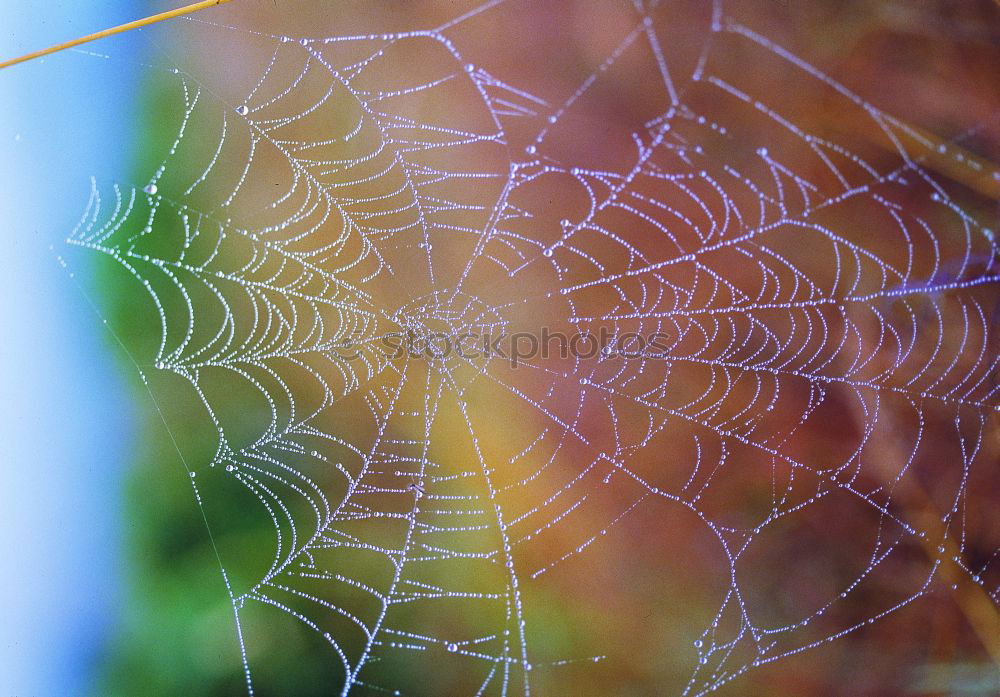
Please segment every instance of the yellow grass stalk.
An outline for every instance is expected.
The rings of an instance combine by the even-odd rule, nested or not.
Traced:
[[[123,24],[39,50],[0,63],[0,69],[73,47],[102,38],[153,24],[165,20],[177,17],[231,1],[232,0],[203,0],[176,9],[167,11]]]

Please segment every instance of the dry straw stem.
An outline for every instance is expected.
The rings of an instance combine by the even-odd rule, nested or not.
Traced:
[[[226,3],[232,0],[202,0],[182,7],[123,24],[65,42],[12,59],[0,63],[0,69],[73,47],[102,38],[153,24],[165,20],[196,12],[207,8]]]

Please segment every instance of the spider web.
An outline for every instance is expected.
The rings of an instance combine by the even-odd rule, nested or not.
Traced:
[[[943,588],[985,600],[992,612],[997,599],[996,550],[967,532],[970,482],[995,483],[997,249],[985,207],[1000,185],[996,170],[961,147],[976,130],[945,143],[879,109],[744,22],[722,2],[691,5],[635,1],[596,58],[547,93],[508,79],[472,48],[463,32],[518,3],[477,4],[437,28],[346,36],[288,36],[192,20],[192,32],[247,57],[223,80],[209,67],[166,70],[182,107],[181,123],[162,165],[138,188],[93,187],[89,207],[68,241],[112,257],[143,288],[159,327],[158,343],[138,359],[144,374],[172,374],[189,385],[217,436],[213,456],[189,465],[196,498],[212,528],[225,525],[212,501],[239,492],[240,515],[267,516],[274,535],[249,563],[219,544],[250,694],[254,689],[253,637],[241,621],[252,608],[269,608],[308,629],[324,647],[342,694],[423,694],[447,672],[455,682],[436,694],[558,694],[564,671],[590,669],[629,648],[610,641],[603,650],[563,656],[545,641],[539,604],[579,583],[620,539],[690,537],[689,559],[663,558],[663,568],[697,566],[714,599],[706,622],[690,635],[684,694],[704,695],[751,670],[862,629]],[[532,332],[666,335],[662,349],[565,357],[532,356],[514,368],[503,357],[393,355],[383,340],[394,333]],[[789,613],[767,614],[762,601],[789,562],[818,569],[835,557],[837,569]],[[789,548],[782,536],[812,514],[830,531],[825,547]],[[620,96],[620,112],[594,124],[608,93]],[[836,537],[847,517],[868,532],[854,541]],[[950,186],[939,174],[944,161],[952,178],[979,182],[979,191]],[[804,109],[819,100],[828,105],[840,128]],[[900,564],[917,557],[919,572],[899,577]],[[875,592],[888,576],[892,593]]]

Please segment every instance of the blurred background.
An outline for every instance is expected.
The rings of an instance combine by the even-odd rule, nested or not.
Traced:
[[[0,448],[4,482],[0,489],[0,546],[4,551],[0,593],[0,695],[64,695],[88,693],[115,627],[125,591],[124,547],[128,525],[124,515],[123,486],[135,437],[135,410],[98,318],[75,284],[91,278],[88,266],[77,268],[75,281],[57,262],[57,254],[88,196],[90,176],[120,177],[132,163],[133,144],[138,137],[136,93],[142,75],[132,36],[115,43],[119,62],[69,52],[0,73],[0,212],[4,242],[1,306],[5,329],[0,341],[2,410]],[[7,58],[135,16],[148,2],[52,2],[42,6],[4,0],[0,8],[0,54]]]
[[[275,546],[275,523],[227,467],[259,467],[268,454],[308,473],[335,503],[346,486],[323,462],[356,474],[360,460],[348,447],[308,435],[290,439],[294,452],[264,449],[253,456],[218,452],[219,428],[234,452],[265,433],[270,410],[243,381],[220,377],[200,396],[183,370],[153,369],[164,356],[159,310],[184,318],[186,298],[165,293],[158,308],[135,280],[158,272],[137,261],[135,274],[107,255],[63,244],[84,215],[108,221],[116,182],[183,205],[158,214],[144,195],[110,244],[122,248],[155,216],[136,253],[173,260],[192,210],[210,210],[240,231],[263,231],[293,215],[298,198],[270,205],[291,180],[279,157],[264,154],[253,166],[245,193],[228,200],[249,156],[236,119],[256,87],[257,122],[305,110],[329,85],[304,80],[286,113],[272,113],[264,98],[295,79],[300,63],[269,60],[304,38],[363,35],[364,41],[312,48],[333,65],[348,65],[384,35],[435,27],[482,8],[446,34],[483,84],[529,115],[506,124],[510,146],[567,166],[619,169],[635,155],[630,134],[664,109],[655,56],[632,51],[536,143],[533,136],[630,31],[636,15],[631,2],[513,2],[493,8],[469,1],[345,2],[237,0],[226,7],[0,71],[0,234],[7,241],[3,293],[2,535],[0,695],[245,695],[245,675],[229,592],[267,595],[254,587]],[[959,413],[931,403],[919,425],[905,403],[886,399],[877,422],[831,387],[828,407],[796,428],[811,392],[789,382],[766,420],[784,448],[827,472],[844,449],[875,441],[857,475],[877,491],[910,459],[915,466],[893,486],[893,514],[929,535],[944,536],[968,573],[949,567],[923,592],[937,546],[891,530],[893,554],[864,574],[884,521],[849,499],[811,500],[816,483],[789,485],[789,508],[801,501],[808,513],[773,528],[740,567],[741,601],[760,626],[791,625],[866,576],[834,610],[798,633],[780,634],[790,655],[758,666],[729,683],[722,668],[694,680],[694,693],[717,680],[723,695],[992,695],[1000,685],[983,627],[995,626],[998,568],[996,372],[984,377],[985,406]],[[691,462],[737,463],[706,476],[704,500],[692,509],[648,500],[632,481],[595,466],[582,481],[587,501],[567,522],[531,536],[530,511],[578,476],[593,453],[539,436],[547,424],[502,391],[469,378],[467,400],[480,442],[467,439],[461,409],[444,406],[432,436],[441,479],[414,474],[433,496],[469,496],[470,461],[510,462],[502,505],[530,519],[515,535],[533,656],[533,695],[680,695],[699,665],[752,664],[746,642],[721,647],[741,625],[730,613],[715,618],[729,582],[729,563],[693,509],[725,524],[735,540],[758,522],[787,473],[747,449],[728,454],[695,427],[674,426],[630,453],[629,466],[666,492],[683,492]],[[741,2],[729,14],[900,121],[893,130],[975,223],[972,235],[914,179],[879,193],[934,225],[936,246],[925,240],[910,250],[927,286],[996,276],[996,245],[982,230],[997,230],[1000,148],[1000,7],[991,1]],[[886,172],[900,165],[898,146],[844,95],[747,44],[718,42],[706,66]],[[251,599],[238,607],[257,695],[338,695],[344,672],[328,643],[289,613]],[[678,138],[704,150],[657,164],[719,177],[726,165],[753,172],[761,146],[833,190],[821,167],[759,116],[707,92],[681,87],[692,112],[679,120]],[[453,647],[410,635],[421,651],[382,652],[352,694],[475,695],[492,665],[462,651],[501,652],[488,642]],[[43,7],[0,0],[0,58],[179,5],[166,2],[49,2]],[[369,282],[372,306],[395,310],[449,283],[423,274],[429,251],[444,278],[460,269],[475,240],[439,231],[430,236],[385,235],[377,245],[403,281]],[[471,274],[471,290],[519,329],[546,325],[572,332],[563,301],[544,296],[565,278],[586,278],[587,270],[555,255],[566,277],[535,269],[514,285],[490,268]],[[541,177],[516,203],[534,217],[512,231],[552,244],[563,218],[581,219],[589,202],[572,181]],[[655,15],[670,66],[690,75],[709,42],[710,5],[695,1],[666,3]],[[517,628],[508,611],[417,606],[401,625],[463,639]],[[364,85],[387,92],[452,69],[444,52],[419,45],[387,50]],[[594,361],[530,379],[520,372],[500,375],[551,412],[573,419],[579,380],[608,369]],[[478,133],[492,127],[472,92],[429,92],[422,101],[383,104],[385,113],[418,114]],[[345,93],[334,91],[332,111],[293,127],[287,138],[318,142],[358,121],[360,149],[377,137]],[[823,219],[847,239],[895,256],[892,222],[850,207]],[[367,451],[375,429],[361,393],[322,414],[322,430]],[[590,404],[579,422],[596,448],[643,430],[647,413],[618,409],[624,427]],[[427,584],[507,591],[492,570],[459,562],[427,573]],[[481,230],[498,190],[486,176],[452,194],[470,205],[447,223]],[[507,153],[490,143],[440,155],[433,167],[505,172]],[[349,191],[357,216],[384,230],[400,222],[373,202],[393,184],[387,176]],[[834,264],[823,241],[800,235],[786,249],[816,280],[828,276]],[[383,560],[330,554],[329,569],[345,568],[374,586],[386,582]],[[317,595],[370,621],[371,599],[317,584]],[[716,384],[693,367],[678,376],[664,406]],[[482,694],[518,693],[525,670],[512,658]],[[578,297],[575,313],[596,316],[616,306],[616,294]],[[655,260],[668,252],[630,223],[623,234]],[[917,600],[832,642],[821,638],[884,612],[919,591]],[[732,260],[721,260],[719,273],[752,289],[760,282]],[[997,311],[996,280],[967,291],[988,313]],[[859,353],[875,352],[879,333],[858,316]],[[608,267],[623,263],[623,251],[594,242],[588,251]],[[965,316],[930,290],[953,337]],[[960,368],[984,373],[979,353],[950,345]],[[221,318],[208,312],[190,342],[210,344]],[[295,248],[315,260],[333,240],[323,231]],[[372,258],[349,240],[324,262]],[[364,389],[386,397],[394,385],[392,373],[372,376]],[[220,284],[239,321],[251,312],[251,303]],[[187,189],[219,152],[215,176],[190,197]],[[986,356],[997,355],[995,313],[980,339]],[[182,346],[186,329],[181,318],[167,327],[167,348]],[[224,248],[216,264],[238,270],[244,248]],[[528,583],[527,573],[565,555],[570,561]],[[400,439],[420,437],[421,424],[390,423]],[[339,276],[357,285],[370,269],[361,263]],[[100,214],[90,208],[92,176],[104,198]],[[738,418],[738,389],[717,418]],[[354,659],[365,641],[350,635],[341,644]],[[920,317],[922,337],[934,328],[930,304]],[[333,618],[318,620],[324,631],[350,633]],[[411,383],[432,385],[431,371],[416,368]],[[551,456],[544,475],[513,485]],[[512,463],[537,437],[541,444],[526,462]],[[591,535],[611,540],[574,553]],[[425,391],[400,396],[420,409]],[[267,279],[275,269],[270,259],[254,272]],[[170,155],[187,113],[187,136]],[[375,508],[403,505],[387,494]],[[973,475],[958,482],[962,457]],[[906,364],[896,382],[916,379]],[[946,376],[926,390],[953,387]]]

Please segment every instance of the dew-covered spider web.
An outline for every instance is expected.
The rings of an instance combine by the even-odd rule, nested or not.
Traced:
[[[147,68],[162,87],[149,128],[170,136],[135,186],[98,182],[70,243],[109,256],[134,296],[122,325],[148,326],[125,344],[173,430],[215,552],[203,556],[233,612],[217,617],[238,652],[229,667],[254,694],[459,695],[708,694],[785,661],[863,636],[868,651],[897,640],[879,630],[933,602],[960,608],[963,640],[987,659],[996,648],[997,548],[998,279],[998,100],[946,135],[879,107],[877,81],[849,84],[829,74],[810,34],[747,2],[528,3],[512,0],[355,9],[233,8],[180,23]],[[531,352],[520,360],[486,353],[396,351],[390,337],[422,341],[519,334],[526,337],[603,335],[611,341],[602,351]],[[302,642],[302,658],[275,672],[268,661],[287,642]],[[637,349],[619,338],[658,336]]]

